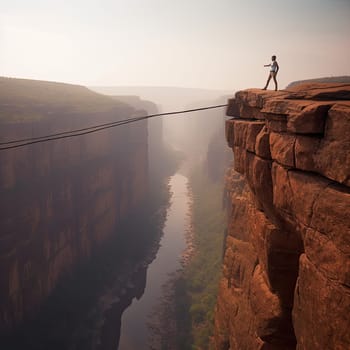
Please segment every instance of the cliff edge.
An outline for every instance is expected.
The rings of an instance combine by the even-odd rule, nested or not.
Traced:
[[[227,115],[234,118],[226,121],[226,139],[234,154],[234,169],[229,170],[226,177],[227,197],[229,205],[228,232],[215,319],[215,339],[216,349],[224,350],[263,349],[350,349],[350,163],[350,84],[303,84],[291,88],[287,91],[276,92],[251,89],[237,92],[234,98],[230,100]]]

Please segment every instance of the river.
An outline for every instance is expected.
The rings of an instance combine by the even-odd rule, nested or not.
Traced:
[[[131,305],[125,310],[122,316],[121,327],[121,332],[118,350],[138,350],[149,349],[148,341],[151,335],[148,325],[150,317],[161,300],[164,285],[169,279],[170,275],[178,270],[181,266],[181,257],[186,247],[185,233],[187,228],[188,222],[189,199],[188,197],[187,178],[178,173],[171,177],[169,185],[172,194],[170,207],[168,209],[166,221],[159,249],[155,258],[152,263],[148,266],[145,291],[140,299],[134,298]]]

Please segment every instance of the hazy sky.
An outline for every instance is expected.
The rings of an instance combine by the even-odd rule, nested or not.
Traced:
[[[293,80],[323,76],[350,75],[350,0],[121,0],[0,0],[0,75],[69,82],[87,85],[129,85],[194,87],[218,89],[234,89],[250,87],[263,87],[269,70],[262,65],[270,62],[271,55],[276,53],[280,68],[279,77],[281,88]]]

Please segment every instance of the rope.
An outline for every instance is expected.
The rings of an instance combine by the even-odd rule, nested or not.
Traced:
[[[79,129],[46,135],[44,136],[28,138],[21,139],[8,141],[4,142],[0,142],[0,146],[6,146],[4,147],[0,147],[0,151],[22,147],[33,144],[45,142],[55,140],[69,138],[89,134],[103,130],[135,122],[152,118],[173,115],[182,114],[200,111],[220,108],[229,106],[227,104],[223,104],[221,105],[217,105],[185,110],[168,112],[149,115],[121,120],[119,121],[101,124]]]

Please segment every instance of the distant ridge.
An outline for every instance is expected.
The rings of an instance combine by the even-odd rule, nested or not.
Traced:
[[[141,99],[151,101],[155,103],[160,107],[161,111],[174,110],[178,110],[183,108],[187,108],[190,104],[203,102],[204,103],[217,100],[223,96],[233,95],[233,91],[224,90],[188,88],[175,87],[147,86],[108,86],[92,87],[91,85],[90,89],[99,93],[120,97],[125,95],[130,96],[139,96]]]
[[[308,79],[296,81],[294,81],[287,85],[286,89],[287,89],[294,86],[305,83],[350,83],[350,76],[337,76],[333,77],[325,77]]]
[[[113,85],[110,85],[106,86],[89,86],[87,87],[93,90],[102,90],[112,92],[116,90],[128,92],[129,91],[133,91],[137,89],[151,91],[198,91],[211,93],[215,92],[217,93],[221,93],[224,91],[228,92],[226,91],[228,90],[220,89],[201,88],[189,87],[167,86],[154,86],[138,85],[132,86],[134,85],[126,86]]]

